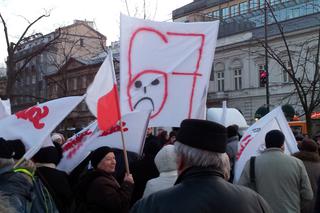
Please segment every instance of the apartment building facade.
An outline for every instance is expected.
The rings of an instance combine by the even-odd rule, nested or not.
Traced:
[[[191,3],[173,11],[173,20],[183,22],[207,21],[220,20],[219,34],[211,76],[207,103],[208,107],[221,107],[223,99],[227,101],[229,107],[234,107],[240,110],[244,115],[248,123],[254,122],[254,116],[257,109],[266,104],[266,88],[260,81],[260,73],[264,68],[265,64],[264,49],[261,44],[264,40],[264,0],[234,0],[230,1],[220,0],[196,0]],[[298,44],[304,41],[316,40],[318,35],[320,23],[320,0],[309,1],[279,0],[270,0],[269,4],[278,21],[282,25],[291,51],[299,51]],[[269,74],[270,108],[290,103],[299,114],[304,114],[297,96],[294,92],[294,86],[288,74],[276,61],[269,57]],[[288,60],[288,56],[285,51],[284,45],[277,26],[269,8],[267,19],[267,31],[268,45],[274,48],[284,61]],[[297,57],[294,61],[294,66],[298,66]],[[306,64],[312,71],[312,63]],[[317,44],[311,42],[311,46]]]

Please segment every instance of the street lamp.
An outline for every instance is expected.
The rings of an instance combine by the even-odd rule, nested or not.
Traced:
[[[267,8],[268,8],[267,4],[267,0],[264,0],[264,30],[265,36],[264,40],[265,44],[265,63],[266,81],[266,106],[268,111],[270,111],[269,107],[270,103],[269,96],[269,78],[268,61],[268,50],[267,52],[268,44],[267,26],[267,20],[268,22],[267,15]]]

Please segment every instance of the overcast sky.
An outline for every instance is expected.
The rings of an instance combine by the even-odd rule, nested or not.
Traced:
[[[46,11],[50,11],[50,17],[41,20],[31,29],[30,33],[35,32],[40,32],[44,34],[48,33],[59,27],[72,24],[74,19],[95,21],[96,29],[103,34],[107,36],[107,43],[118,40],[120,35],[119,28],[120,20],[119,22],[120,12],[128,14],[124,0],[45,0],[0,0],[0,11],[6,22],[11,41],[16,42],[19,37],[28,24],[27,20],[31,21],[35,19]],[[146,14],[149,19],[157,21],[171,21],[171,14],[173,10],[193,1],[191,0],[146,0]],[[132,16],[143,17],[143,0],[127,0],[131,17]],[[4,66],[4,62],[6,57],[6,46],[2,23],[0,26],[0,67]]]

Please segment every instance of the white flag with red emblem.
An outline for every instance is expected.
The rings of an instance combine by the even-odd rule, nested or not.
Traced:
[[[156,22],[134,18],[121,15],[120,60],[121,64],[120,69],[120,90],[121,112],[126,113],[136,110],[151,110],[150,126],[179,126],[183,119],[190,118],[205,119],[205,109],[211,69],[214,57],[219,25],[219,21],[209,22],[186,23],[176,22]]]
[[[67,141],[63,146],[63,157],[59,164],[57,168],[66,172],[69,173],[87,157],[90,153],[92,151],[102,146],[108,146],[114,148],[123,149],[121,139],[121,128],[119,124],[116,124],[107,130],[103,131],[99,130],[97,126],[97,122],[94,122],[86,128],[74,136],[67,140]],[[122,117],[122,122],[123,132],[127,150],[141,155],[143,149],[145,133],[148,125],[149,118],[150,112],[145,111],[141,112],[136,112],[127,114]]]
[[[277,107],[259,120],[251,126],[250,126],[242,137],[238,145],[238,149],[237,158],[235,165],[235,170],[234,183],[238,182],[245,164],[249,160],[251,156],[256,156],[261,154],[265,149],[265,135],[270,131],[276,129],[281,131],[285,136],[285,153],[290,154],[297,152],[298,150],[295,138],[282,111],[281,107]]]
[[[106,58],[97,73],[92,84],[91,84],[87,90],[86,102],[90,111],[97,117],[98,125],[100,129],[105,130],[109,129],[113,125],[121,118],[119,103],[118,91],[116,81],[113,64],[112,54],[110,50]]]
[[[30,159],[41,147],[48,136],[65,117],[83,100],[84,96],[74,96],[72,97],[68,97],[57,99],[40,104],[34,106],[11,115],[5,118],[0,120],[0,137],[8,140],[21,139],[25,146],[27,151],[23,158]]]

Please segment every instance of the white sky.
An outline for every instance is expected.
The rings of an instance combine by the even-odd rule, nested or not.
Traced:
[[[0,0],[0,11],[6,22],[11,41],[15,43],[28,24],[27,20],[31,21],[44,14],[46,10],[50,11],[50,17],[42,19],[31,28],[30,33],[35,32],[40,32],[44,34],[48,33],[59,27],[72,24],[74,19],[95,21],[96,27],[98,31],[107,36],[107,45],[112,41],[120,40],[119,39],[120,12],[127,14],[126,5],[124,0],[90,0],[86,1],[82,0]],[[173,10],[189,3],[193,0],[146,0],[146,13],[148,18],[157,21],[171,21],[171,14]],[[136,13],[136,17],[143,17],[143,0],[127,0],[131,17]],[[0,24],[0,67],[4,66],[6,55],[6,46],[2,23]]]

